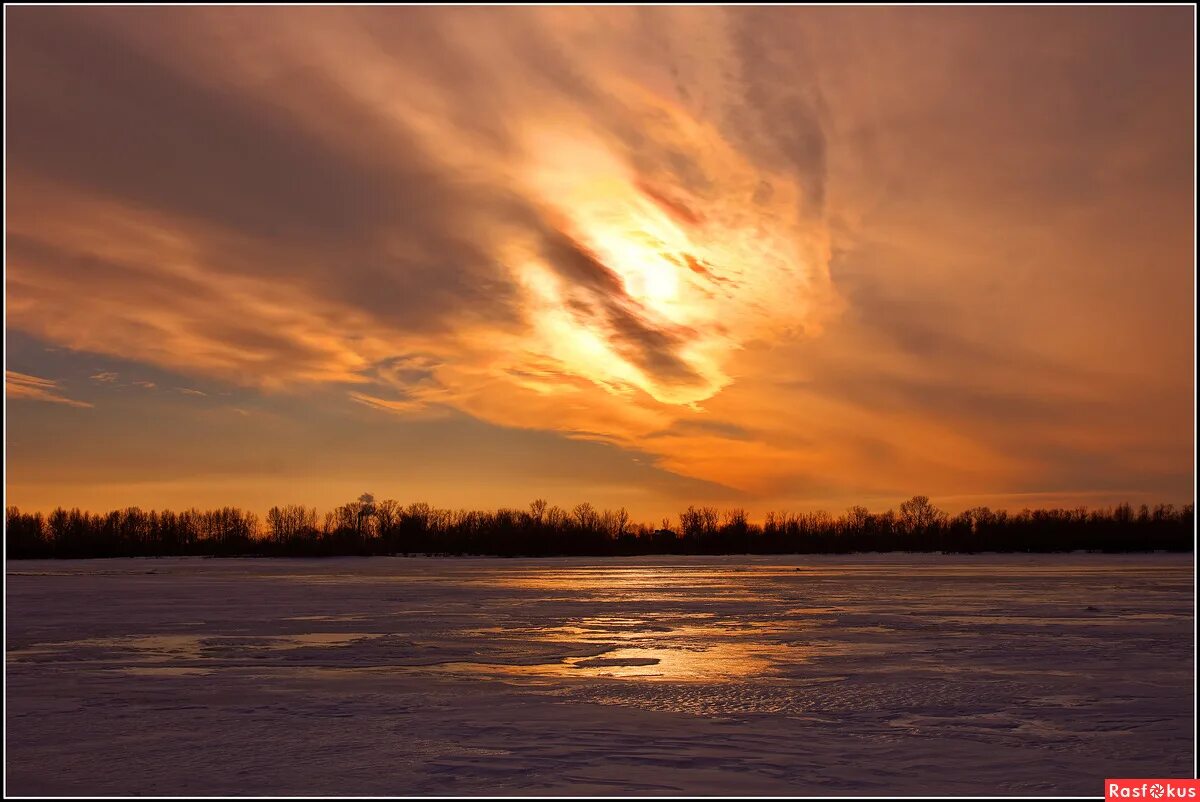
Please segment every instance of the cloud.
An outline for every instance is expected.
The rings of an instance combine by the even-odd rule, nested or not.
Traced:
[[[676,8],[201,8],[13,8],[8,46],[8,324],[56,346],[130,359],[188,376],[298,397],[327,384],[354,403],[407,417],[452,409],[501,426],[545,430],[647,452],[665,468],[767,498],[918,491],[956,493],[1115,482],[1135,469],[1118,457],[1142,442],[1137,470],[1181,476],[1190,408],[1190,180],[1190,39],[1173,10],[958,9]]]
[[[429,411],[429,407],[424,403],[418,400],[406,399],[385,399],[358,392],[350,392],[349,397],[355,401],[366,406],[398,414],[424,413]]]
[[[89,379],[95,382],[111,384],[117,382],[120,376],[114,372],[102,371],[90,376]]]
[[[758,168],[674,99],[595,69],[606,54],[578,49],[577,32],[556,33],[549,16],[478,13],[404,15],[421,37],[390,26],[395,17],[331,12],[322,34],[301,14],[264,42],[241,14],[138,15],[116,14],[25,14],[12,62],[25,77],[10,106],[24,122],[9,146],[23,192],[11,225],[13,320],[49,340],[268,388],[312,381],[360,382],[398,351],[422,348],[458,358],[471,342],[508,343],[509,365],[491,365],[504,376],[528,359],[554,358],[572,376],[672,405],[703,400],[729,382],[721,363],[765,323],[817,325],[822,300],[832,299],[821,255],[820,227],[801,222],[792,177]],[[743,204],[774,184],[772,214],[748,219]],[[468,106],[472,100],[504,110],[511,122],[497,126]],[[410,57],[379,40],[379,24],[415,46]],[[775,297],[787,302],[786,322],[768,308]],[[543,61],[569,68],[548,79]],[[88,129],[91,147],[79,148],[78,129]],[[484,58],[508,64],[510,72],[489,68]],[[85,87],[63,103],[62,87]]]
[[[81,408],[89,408],[95,406],[90,403],[68,398],[61,394],[61,389],[57,381],[38,377],[9,370],[6,370],[5,394],[7,398],[41,401]]]

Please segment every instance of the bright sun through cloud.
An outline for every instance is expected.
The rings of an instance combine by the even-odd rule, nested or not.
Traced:
[[[513,266],[518,279],[530,294],[533,328],[527,349],[616,394],[628,394],[635,388],[664,404],[695,405],[713,396],[731,381],[727,368],[745,342],[767,331],[813,331],[836,304],[826,268],[827,255],[821,232],[803,223],[795,181],[769,175],[743,158],[721,135],[663,100],[644,96],[646,118],[656,126],[648,135],[700,155],[704,180],[688,187],[674,174],[642,175],[607,142],[583,130],[563,131],[561,127],[534,128],[526,138],[527,168],[518,175],[527,192],[568,239],[617,283],[619,292],[605,302],[619,309],[597,309],[565,272],[538,253],[528,253]],[[653,370],[623,343],[624,330],[610,320],[615,314],[669,344],[681,364],[677,372]]]
[[[271,505],[293,490],[291,471],[312,472],[312,504],[339,504],[344,491],[317,479],[330,471],[453,506],[523,504],[532,488],[657,516],[718,495],[764,511],[888,505],[919,491],[958,506],[1182,501],[1192,497],[1191,192],[1191,41],[1162,15],[1115,9],[1093,26],[1021,14],[703,7],[309,9],[277,14],[254,8],[28,10],[8,50],[10,113],[6,268],[9,392],[18,415],[9,498],[23,506],[228,503]],[[43,448],[68,420],[88,429],[71,454]],[[172,415],[173,446],[134,424]],[[293,456],[293,448],[345,461],[336,470]],[[253,437],[264,460],[229,460]],[[463,484],[468,464],[488,489]]]

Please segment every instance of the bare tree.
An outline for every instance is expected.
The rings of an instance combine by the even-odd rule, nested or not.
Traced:
[[[529,505],[531,519],[537,524],[542,524],[547,508],[547,500],[539,498],[532,501]]]
[[[928,496],[915,496],[900,505],[900,520],[905,530],[909,532],[918,532],[927,530],[940,523],[945,519],[946,514],[931,504]]]

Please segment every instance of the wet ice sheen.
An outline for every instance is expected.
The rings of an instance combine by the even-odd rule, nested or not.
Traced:
[[[835,558],[646,558],[604,561],[447,559],[221,560],[180,559],[10,563],[8,574],[8,761],[10,792],[405,793],[541,792],[632,793],[1098,792],[1103,776],[1181,776],[1191,770],[1191,556],[1147,555],[959,556],[867,555]]]

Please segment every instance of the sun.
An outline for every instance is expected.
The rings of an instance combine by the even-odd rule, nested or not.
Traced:
[[[797,329],[817,326],[823,313],[833,307],[821,226],[806,226],[794,180],[767,172],[737,151],[713,129],[694,120],[682,110],[665,105],[653,116],[658,128],[649,132],[665,145],[697,156],[703,180],[689,181],[667,170],[648,171],[633,164],[617,143],[559,119],[527,129],[525,155],[514,177],[563,236],[614,276],[620,288],[601,300],[671,345],[671,356],[687,366],[687,380],[657,372],[632,358],[584,288],[577,286],[531,245],[515,248],[510,263],[520,284],[526,288],[532,333],[526,350],[556,361],[572,374],[617,393],[643,392],[659,403],[694,405],[716,394],[731,381],[726,368],[743,344],[766,329]]]

